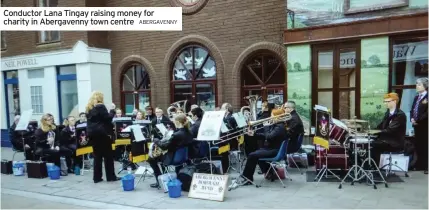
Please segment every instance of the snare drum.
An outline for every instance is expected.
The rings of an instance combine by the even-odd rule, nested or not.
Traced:
[[[332,118],[331,120],[330,127],[330,140],[335,141],[342,145],[345,142],[347,134],[348,134],[348,129],[346,125],[342,122],[336,119]]]

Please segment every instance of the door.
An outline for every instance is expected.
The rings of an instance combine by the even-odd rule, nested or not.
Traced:
[[[360,58],[360,46],[358,42],[356,43],[339,43],[324,45],[313,46],[313,65],[312,69],[313,85],[313,93],[312,102],[313,106],[317,104],[325,106],[331,110],[332,117],[338,119],[351,119],[355,116],[359,118],[360,116]],[[315,119],[315,115],[313,112],[313,119]]]

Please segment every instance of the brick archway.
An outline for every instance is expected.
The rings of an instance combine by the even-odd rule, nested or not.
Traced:
[[[232,91],[232,103],[236,106],[240,106],[241,86],[241,73],[242,67],[246,61],[257,53],[261,51],[269,51],[276,55],[283,63],[284,69],[286,69],[287,58],[284,46],[275,43],[269,42],[259,42],[252,45],[247,48],[240,54],[235,63],[233,69],[233,78],[232,78],[235,83],[235,89],[240,91]],[[285,82],[286,84],[286,79]]]
[[[149,75],[151,85],[150,92],[150,98],[151,104],[156,104],[157,102],[155,88],[156,90],[156,76],[154,67],[151,64],[147,59],[141,56],[137,55],[130,55],[121,60],[116,69],[120,70],[118,71],[114,71],[120,73],[114,77],[116,80],[114,84],[118,84],[120,86],[115,90],[116,89],[113,90],[115,97],[115,101],[118,102],[123,102],[121,101],[122,83],[122,76],[128,69],[128,67],[134,63],[138,63],[142,64],[145,68]],[[120,104],[122,103],[117,103]]]
[[[204,47],[208,50],[210,54],[214,59],[216,64],[217,84],[216,95],[217,93],[217,103],[223,100],[223,94],[224,80],[223,82],[224,74],[224,62],[220,51],[213,42],[206,37],[198,35],[190,35],[183,37],[174,43],[167,52],[164,61],[163,69],[165,70],[165,76],[168,80],[170,85],[171,80],[172,68],[176,56],[179,52],[181,50],[188,45],[196,44]],[[170,102],[170,97],[171,91],[169,84],[167,89],[162,90],[162,94],[166,95],[169,98],[165,100]]]

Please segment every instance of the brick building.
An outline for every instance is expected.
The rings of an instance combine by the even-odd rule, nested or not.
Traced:
[[[2,97],[2,116],[2,129],[6,129],[13,121],[14,115],[21,110],[34,109],[33,119],[39,119],[42,113],[50,112],[57,116],[57,123],[66,116],[83,111],[91,90],[101,90],[105,93],[107,102],[112,101],[129,114],[135,107],[141,109],[150,104],[166,108],[173,102],[188,99],[188,106],[196,103],[208,109],[213,109],[225,102],[230,102],[236,107],[245,104],[245,100],[240,100],[243,96],[256,93],[265,97],[271,97],[281,103],[285,98],[286,62],[282,36],[286,25],[285,0],[257,1],[230,1],[188,0],[147,1],[109,0],[102,1],[26,0],[20,1],[2,0],[3,6],[59,6],[96,6],[119,7],[133,6],[156,7],[181,6],[183,10],[183,32],[134,32],[130,31],[112,32],[2,32],[2,81],[5,86],[5,93]]]

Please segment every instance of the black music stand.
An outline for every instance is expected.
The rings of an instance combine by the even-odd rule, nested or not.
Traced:
[[[130,130],[126,130],[127,127],[133,125],[133,121],[132,121],[131,117],[123,117],[115,119],[114,118],[115,137],[116,137],[115,141],[118,140],[123,140],[130,139],[130,145],[131,143],[131,128]],[[120,161],[122,166],[118,173],[119,174],[123,171],[130,167],[134,169],[138,168],[138,165],[129,160],[129,157],[127,149],[127,145],[123,145],[124,146],[124,151],[122,155],[122,157]],[[122,146],[122,145],[118,145],[118,146]]]
[[[76,137],[76,141],[77,148],[76,150],[83,148],[90,147],[92,147],[92,143],[88,137],[86,131],[87,125],[86,121],[85,123],[78,124],[75,129]],[[85,170],[85,157],[88,157],[88,161],[89,160],[88,153],[84,153],[86,154],[82,154],[82,163],[81,174],[82,176]],[[91,164],[89,164],[89,168],[91,168]],[[85,171],[91,171],[91,169],[87,170]]]
[[[137,142],[134,133],[134,129],[136,128],[131,128],[131,151],[133,158],[132,163],[134,163],[137,167],[138,165],[137,170],[134,174],[141,175],[138,181],[135,185],[136,188],[139,183],[141,182],[139,181],[144,181],[147,175],[152,175],[152,171],[151,173],[148,169],[148,167],[144,167],[144,171],[140,173],[140,166],[136,163],[134,162],[134,158],[141,157],[139,156],[147,157],[149,152],[149,150],[148,143],[150,139],[147,138],[151,136],[152,126],[151,122],[147,120],[137,120],[132,123],[137,126],[144,126],[142,127],[141,127],[141,131],[145,139]],[[142,161],[146,161],[148,159],[146,159]]]

